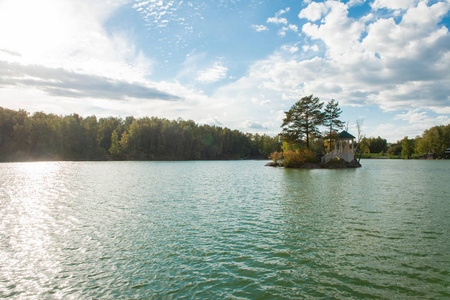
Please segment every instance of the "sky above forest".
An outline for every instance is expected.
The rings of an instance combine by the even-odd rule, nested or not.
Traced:
[[[355,121],[363,120],[362,133],[368,137],[382,136],[392,143],[408,135],[411,139],[431,127],[450,123],[450,1],[384,0],[367,1],[229,0],[188,1],[184,0],[0,0],[0,106],[11,109],[24,109],[31,113],[39,111],[61,115],[77,113],[83,116],[95,115],[99,117],[154,116],[171,119],[177,118],[254,133],[278,134],[285,112],[302,97],[312,94],[325,102],[335,98],[342,109],[341,121],[347,122],[349,131],[356,136]]]

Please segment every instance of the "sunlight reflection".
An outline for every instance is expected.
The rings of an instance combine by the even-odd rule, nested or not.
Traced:
[[[2,204],[0,212],[2,217],[0,228],[1,232],[14,232],[1,247],[9,249],[7,257],[0,258],[0,265],[6,266],[4,275],[10,280],[28,279],[20,282],[28,282],[27,286],[21,287],[27,290],[33,290],[39,294],[43,292],[34,290],[41,285],[36,282],[45,282],[56,275],[59,269],[59,254],[53,245],[54,228],[56,228],[56,216],[54,208],[57,204],[58,194],[55,190],[55,186],[61,166],[58,162],[38,162],[34,163],[20,163],[8,165],[10,174],[5,178],[13,178],[14,182],[2,181],[0,187],[0,195],[2,195]]]
[[[58,162],[28,162],[26,163],[19,163],[15,164],[17,167],[17,173],[21,173],[21,172],[26,175],[33,176],[33,178],[37,178],[39,176],[46,176],[51,175],[60,168],[60,163]]]

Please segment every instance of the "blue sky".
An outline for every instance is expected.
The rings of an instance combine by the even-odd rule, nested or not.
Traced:
[[[84,116],[156,116],[172,119],[181,118],[240,130],[246,132],[274,134],[279,132],[284,113],[301,97],[313,94],[325,102],[335,98],[343,109],[342,120],[348,123],[349,131],[355,133],[356,120],[363,120],[363,135],[380,136],[394,142],[406,136],[414,137],[432,126],[450,123],[450,1],[385,0],[365,1],[218,0],[202,1],[162,0],[41,0],[0,0],[0,106],[12,109],[22,108],[32,113],[38,111],[60,114],[78,113]]]

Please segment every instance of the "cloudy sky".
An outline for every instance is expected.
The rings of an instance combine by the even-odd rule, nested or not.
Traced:
[[[317,1],[281,0],[210,0],[204,1],[166,0],[0,0],[0,107],[60,114],[78,113],[83,116],[156,116],[171,119],[182,118],[248,132],[275,134],[279,132],[284,112],[303,96],[313,94],[325,102],[335,98],[343,109],[342,120],[348,123],[349,131],[356,134],[354,127],[358,119],[363,120],[363,133],[367,136],[380,136],[393,142],[406,136],[414,137],[432,126],[450,123],[450,1],[384,0]]]

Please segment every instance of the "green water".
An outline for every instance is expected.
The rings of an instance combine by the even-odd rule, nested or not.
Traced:
[[[449,237],[450,161],[363,160],[361,169],[341,170],[299,170],[265,167],[263,161],[181,162],[69,162],[0,164],[0,298],[16,299],[176,299],[185,298],[226,299],[371,298],[394,299],[444,299],[450,297],[450,242]]]

